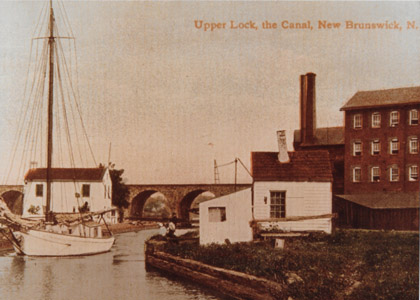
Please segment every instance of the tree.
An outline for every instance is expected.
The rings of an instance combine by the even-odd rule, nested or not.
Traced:
[[[122,221],[124,214],[123,208],[128,208],[129,204],[128,200],[129,192],[128,186],[124,182],[122,176],[124,170],[122,169],[118,170],[114,168],[114,164],[109,163],[109,170],[112,183],[112,205],[113,205],[119,208],[120,221]],[[99,167],[105,167],[101,163]]]

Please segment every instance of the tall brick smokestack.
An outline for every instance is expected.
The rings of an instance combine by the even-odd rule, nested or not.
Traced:
[[[308,73],[305,75],[300,75],[300,82],[301,85],[300,90],[300,105],[301,139],[301,143],[304,144],[313,143],[315,134],[316,126],[316,95],[315,80],[316,74],[312,73]]]

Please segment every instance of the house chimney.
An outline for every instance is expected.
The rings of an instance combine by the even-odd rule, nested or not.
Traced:
[[[300,115],[301,127],[301,144],[313,143],[315,134],[316,126],[316,101],[315,84],[315,80],[316,74],[312,73],[308,73],[305,75],[301,75],[300,78],[301,87],[300,90],[300,109],[301,117]]]
[[[280,162],[281,163],[286,163],[290,161],[289,156],[287,151],[287,147],[286,140],[285,130],[280,130],[278,131],[277,132],[277,138],[279,151],[278,155],[278,159]]]

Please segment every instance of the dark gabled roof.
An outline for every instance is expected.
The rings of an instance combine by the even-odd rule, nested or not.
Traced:
[[[420,86],[416,87],[399,88],[383,90],[365,91],[359,91],[351,98],[347,102],[340,110],[350,110],[354,109],[375,107],[386,106],[390,106],[412,104],[420,104]]]
[[[51,180],[72,180],[95,181],[102,181],[106,168],[52,168],[51,171]],[[26,174],[24,179],[29,181],[34,180],[46,180],[46,168],[39,168],[35,169],[30,169]]]
[[[344,127],[328,127],[324,128],[316,128],[315,133],[314,142],[309,145],[300,145],[303,146],[314,146],[337,145],[344,145]],[[301,143],[301,130],[294,130],[294,143]]]
[[[287,163],[280,163],[278,160],[278,152],[251,152],[251,160],[252,176],[255,181],[287,181],[302,182],[306,181],[321,182],[328,182],[332,181],[332,173],[330,164],[328,151],[324,150],[315,150],[305,151],[301,151],[289,152],[290,161]]]
[[[350,195],[336,195],[340,198],[369,208],[376,209],[398,209],[415,208],[419,208],[419,192],[403,193],[393,192],[381,193],[360,194]]]

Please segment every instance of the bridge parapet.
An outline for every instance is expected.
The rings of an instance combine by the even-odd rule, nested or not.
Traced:
[[[17,191],[23,193],[24,186],[22,185],[0,185],[0,195],[4,194],[5,192],[12,191]]]
[[[143,208],[146,201],[153,193],[158,192],[162,193],[168,201],[168,205],[172,212],[182,219],[188,219],[189,212],[188,211],[192,203],[197,196],[204,192],[211,192],[217,197],[218,197],[251,187],[251,184],[173,184],[133,184],[128,185],[130,194],[129,197],[129,201],[130,205],[126,212],[131,216],[135,215],[140,216],[142,215]]]

